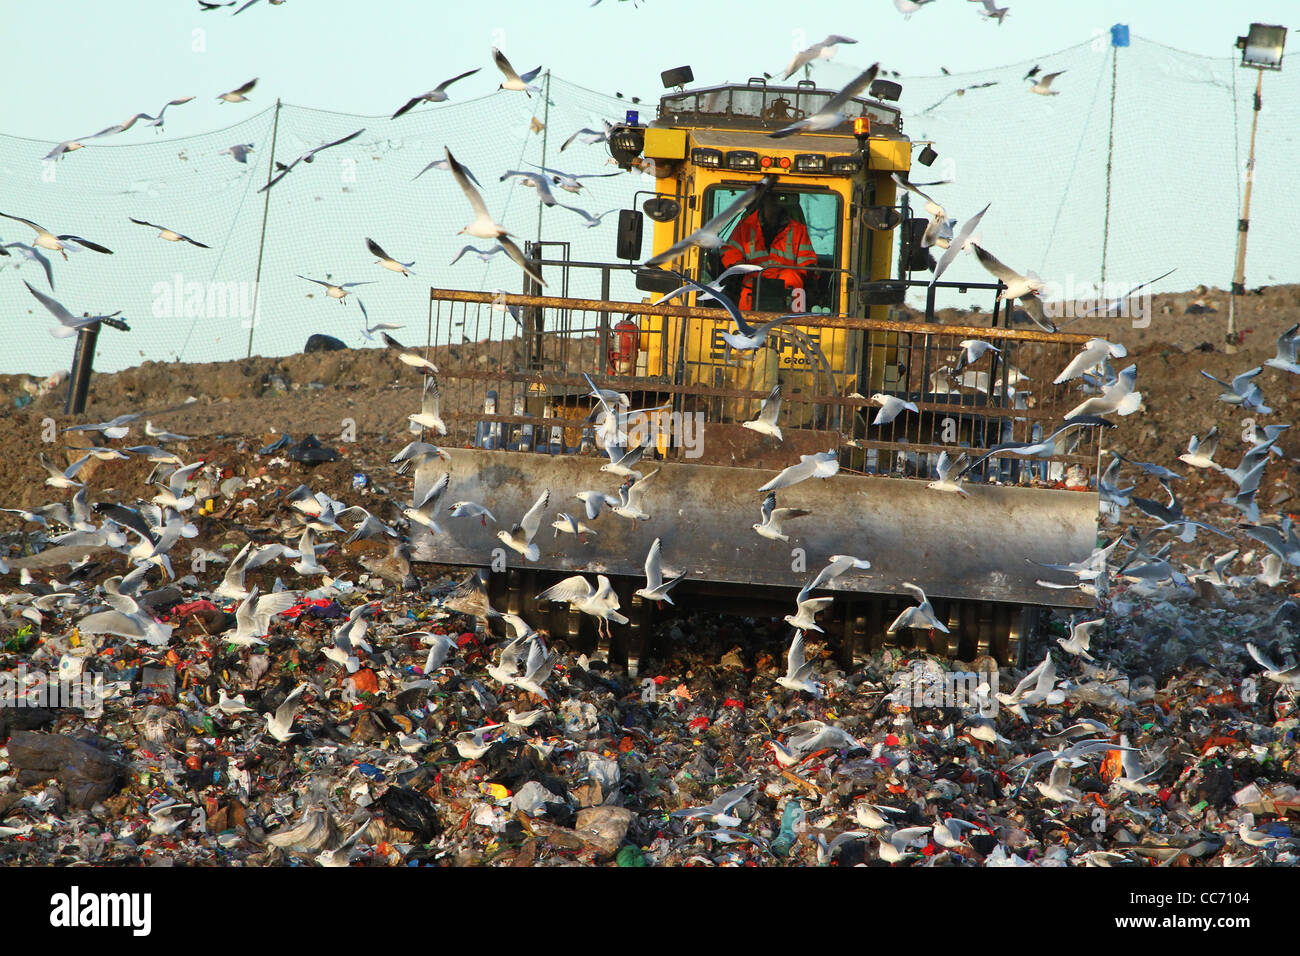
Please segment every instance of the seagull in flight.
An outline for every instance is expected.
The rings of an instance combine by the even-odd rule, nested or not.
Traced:
[[[661,562],[661,539],[657,537],[652,544],[647,555],[645,566],[646,586],[635,591],[635,595],[651,601],[674,604],[668,592],[686,576],[684,572],[665,582]]]
[[[770,176],[765,176],[759,183],[745,191],[720,213],[685,238],[645,262],[646,267],[654,267],[678,259],[690,246],[697,246],[703,249],[718,249],[725,243],[720,234],[721,230],[735,218],[743,214],[758,196],[761,191],[770,185],[775,180]]]
[[[1053,80],[1066,71],[1063,70],[1042,75],[1037,81],[1028,91],[1032,93],[1042,95],[1059,95],[1059,91],[1050,89]]]
[[[0,244],[0,256],[10,257],[12,255],[5,250],[16,248],[25,259],[38,263],[43,269],[47,278],[47,282],[52,292],[53,282],[52,267],[48,258],[41,253],[36,247],[19,242],[13,242],[5,244]]]
[[[808,597],[816,583],[816,578],[808,583],[801,589],[796,598],[796,614],[783,617],[785,621],[801,633],[810,630],[822,632],[822,630],[815,622],[816,615],[831,607],[834,601],[834,597],[816,598]]]
[[[542,203],[549,207],[557,205],[557,201],[550,189],[550,180],[545,174],[529,171],[508,170],[501,176],[499,181],[503,182],[512,177],[517,177],[523,179],[525,183],[536,188]]]
[[[809,478],[816,477],[828,479],[839,471],[839,455],[833,448],[825,452],[808,455],[801,455],[798,463],[788,467],[771,480],[757,490],[762,493],[791,486]]]
[[[857,44],[856,40],[847,37],[831,34],[819,43],[814,44],[796,53],[786,68],[783,79],[789,79],[795,72],[818,59],[831,59],[834,55],[839,44]],[[932,0],[922,0],[922,2],[932,2]]]
[[[541,72],[541,66],[521,75],[516,72],[509,61],[501,51],[494,47],[492,53],[496,65],[506,78],[504,82],[497,89],[525,92],[531,98],[531,92],[541,92],[539,87],[529,85]]]
[[[534,539],[540,526],[542,515],[549,503],[549,489],[543,491],[534,504],[518,523],[508,531],[499,531],[496,536],[505,544],[522,555],[526,561],[537,561],[540,556],[540,550]]]
[[[391,119],[395,119],[403,115],[421,102],[436,103],[444,102],[449,99],[446,89],[452,84],[479,72],[482,68],[475,68],[446,80],[439,84],[433,89],[411,99],[394,113]]]
[[[948,628],[936,618],[933,608],[922,588],[910,582],[900,585],[906,590],[914,594],[920,602],[917,606],[905,609],[889,627],[887,633],[891,634],[903,628],[914,628],[924,630],[938,630],[949,634]]]
[[[588,128],[583,128],[574,133],[560,146],[561,153],[576,140],[580,141],[587,145],[591,145],[602,142],[607,142],[609,137],[613,130],[613,126],[606,121],[602,120],[603,130],[595,130]]]
[[[375,284],[371,281],[344,283],[335,284],[322,280],[318,280],[296,274],[300,278],[325,287],[327,296],[338,299],[342,305],[343,301],[353,287],[366,284]]]
[[[1293,325],[1282,333],[1277,340],[1275,357],[1267,359],[1263,364],[1274,369],[1295,374],[1300,374],[1300,365],[1297,361],[1297,351],[1300,346],[1300,323]]]
[[[76,334],[83,328],[100,321],[111,320],[121,311],[108,315],[102,315],[75,317],[61,304],[52,298],[37,291],[28,283],[24,282],[30,293],[42,303],[58,320],[60,325],[49,328],[50,335],[57,338],[65,338]]]
[[[378,263],[388,270],[398,272],[407,276],[412,275],[410,268],[415,262],[403,263],[390,256],[372,239],[367,237],[366,244],[369,251],[378,258]]]
[[[847,109],[852,99],[867,90],[875,80],[879,70],[879,63],[875,63],[836,94],[817,112],[788,126],[768,134],[770,138],[784,138],[799,132],[815,132],[832,129],[846,122],[849,118]]]
[[[779,442],[783,441],[783,435],[777,423],[781,405],[781,388],[779,382],[763,401],[760,411],[755,420],[742,422],[742,427],[774,438]]]
[[[1252,380],[1262,372],[1262,365],[1235,376],[1231,383],[1219,379],[1202,369],[1202,375],[1227,389],[1218,396],[1221,401],[1263,414],[1270,414],[1273,409],[1263,405],[1262,390]]]
[[[187,236],[165,227],[154,224],[149,222],[128,217],[131,222],[159,230],[159,238],[168,241],[184,241],[200,248],[206,249],[210,247]]]
[[[537,600],[569,603],[572,608],[596,618],[603,637],[609,637],[609,624],[628,624],[628,618],[618,612],[620,602],[609,579],[601,573],[594,588],[583,575],[575,575],[565,579],[537,595]]]
[[[580,193],[583,187],[581,180],[593,178],[606,178],[624,175],[620,172],[595,174],[571,174],[555,169],[537,166],[542,172],[550,174],[555,185],[564,190],[575,194]]]
[[[233,90],[222,94],[217,97],[219,101],[231,103],[243,102],[247,100],[246,94],[252,90],[258,81],[256,77],[243,85]]]
[[[300,163],[309,164],[313,162],[316,154],[326,149],[351,141],[363,133],[365,129],[361,128],[341,138],[321,145],[309,150],[301,155],[288,165],[276,163],[278,174],[257,191],[264,192],[273,187]]]
[[[27,225],[38,234],[31,245],[44,249],[61,253],[66,261],[68,251],[76,252],[83,248],[103,254],[112,254],[112,250],[75,235],[65,234],[56,236],[35,222],[16,216],[0,213],[0,217],[11,219]]]
[[[236,161],[242,164],[247,164],[248,154],[254,150],[254,144],[248,143],[246,144],[237,144],[219,152],[217,155],[229,155]]]
[[[813,679],[813,662],[805,660],[805,640],[803,630],[795,630],[787,656],[787,673],[776,678],[776,682],[781,686],[796,692],[805,692],[817,699],[822,699],[824,692],[824,686]],[[821,599],[829,603],[832,599]]]

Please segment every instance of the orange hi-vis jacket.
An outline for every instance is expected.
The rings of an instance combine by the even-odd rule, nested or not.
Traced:
[[[724,269],[743,262],[764,266],[763,277],[767,280],[777,279],[784,282],[787,288],[804,287],[806,278],[806,270],[817,265],[817,258],[805,226],[791,219],[774,238],[771,247],[765,248],[763,233],[758,212],[754,211],[745,218],[731,235],[721,254]],[[752,309],[755,281],[753,276],[746,276],[737,306],[742,309]]]

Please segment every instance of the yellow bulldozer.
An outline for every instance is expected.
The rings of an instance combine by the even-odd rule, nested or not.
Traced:
[[[877,79],[838,128],[774,139],[770,133],[819,110],[834,93],[806,81],[783,87],[752,78],[746,82],[664,94],[652,122],[632,113],[607,135],[610,154],[623,169],[653,173],[653,184],[621,212],[614,261],[595,263],[545,255],[553,243],[530,243],[526,251],[554,296],[528,278],[521,295],[431,289],[430,342],[436,352],[449,436],[438,441],[448,452],[451,487],[448,499],[483,502],[507,530],[546,488],[551,494],[534,562],[501,544],[495,527],[478,520],[445,520],[440,535],[416,529],[416,560],[483,568],[495,606],[575,639],[589,639],[635,674],[660,607],[637,596],[648,549],[659,538],[664,566],[687,575],[673,593],[676,606],[778,616],[794,611],[794,594],[836,554],[870,560],[816,592],[836,599],[818,621],[848,661],[887,642],[969,659],[985,655],[1014,664],[1040,607],[1085,608],[1093,598],[1067,586],[1074,578],[1039,566],[1085,560],[1097,544],[1099,429],[1079,428],[1047,458],[992,457],[965,475],[964,496],[929,489],[941,454],[973,460],[997,444],[1038,442],[1061,426],[1075,393],[1050,383],[1088,337],[1017,327],[999,282],[930,282],[925,217],[914,217],[898,181],[908,182],[914,161],[934,162],[934,144],[912,142],[903,134],[897,84]],[[734,318],[698,287],[718,282],[745,208],[719,229],[719,248],[692,246],[663,269],[642,265],[719,215],[757,185],[805,233],[815,255],[793,289],[765,272],[727,277],[717,286],[755,326],[788,314],[760,348],[737,352],[725,342]],[[646,448],[635,470],[659,473],[645,483],[641,520],[607,512],[589,521],[577,493],[596,489],[618,498],[622,479],[600,469],[612,460],[601,442],[623,427]],[[609,577],[629,622],[603,637],[573,609],[536,599],[550,583],[578,572]],[[764,485],[803,456],[828,453],[839,471],[778,490],[779,505],[810,512],[785,524],[786,542],[757,535]],[[887,632],[896,614],[915,602],[903,584],[922,586],[948,630]],[[941,289],[988,297],[977,326],[937,322],[934,297]],[[745,428],[779,384],[781,439]],[[644,412],[606,428],[594,386],[614,405]],[[596,274],[601,291],[596,299],[565,295],[575,276]],[[551,519],[561,511],[590,527],[586,535],[552,533]],[[962,342],[975,338],[995,346],[970,365],[962,364]],[[893,396],[909,406],[888,422],[871,396]],[[909,289],[925,291],[924,311],[903,307]],[[614,301],[609,290],[617,279],[640,294]],[[447,350],[454,331],[480,348]]]

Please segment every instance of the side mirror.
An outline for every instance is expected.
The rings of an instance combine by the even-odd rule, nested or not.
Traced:
[[[625,209],[619,211],[616,251],[616,258],[631,261],[639,260],[641,256],[644,218],[641,212],[634,209]]]
[[[663,294],[676,290],[681,284],[675,274],[660,269],[650,268],[635,270],[635,286],[638,290]]]
[[[878,79],[873,81],[869,89],[869,95],[876,99],[895,102],[901,97],[902,85],[892,80]]]
[[[937,264],[929,249],[920,245],[930,220],[922,218],[914,218],[906,221],[903,225],[901,236],[902,250],[902,262],[907,272],[933,271]]]
[[[677,200],[667,197],[660,196],[647,199],[642,206],[644,211],[653,221],[661,223],[673,221],[681,214],[681,204]]]
[[[859,297],[863,303],[870,306],[879,305],[900,305],[904,303],[907,289],[906,284],[896,279],[863,283],[859,288]]]
[[[878,232],[887,232],[897,227],[902,220],[900,211],[892,206],[867,206],[862,208],[860,213],[863,223],[868,229]]]

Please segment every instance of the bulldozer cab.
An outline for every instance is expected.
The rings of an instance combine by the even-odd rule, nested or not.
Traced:
[[[849,106],[838,128],[775,138],[769,134],[819,110],[834,93],[807,82],[780,88],[759,80],[664,95],[655,120],[642,125],[633,114],[609,132],[609,153],[622,168],[653,172],[653,182],[621,213],[614,260],[594,263],[547,255],[562,243],[528,243],[525,252],[559,295],[547,295],[529,278],[521,294],[430,289],[430,348],[441,372],[452,487],[511,523],[545,486],[556,510],[579,515],[582,490],[622,491],[600,467],[613,457],[590,381],[627,409],[627,448],[644,447],[640,472],[659,471],[646,497],[649,519],[603,516],[582,540],[543,528],[536,562],[499,547],[492,528],[460,520],[437,535],[414,531],[417,560],[494,568],[505,608],[540,623],[555,612],[531,600],[550,576],[598,570],[610,576],[632,621],[625,634],[630,643],[652,610],[634,595],[648,548],[659,537],[666,562],[689,574],[678,593],[696,589],[756,613],[768,595],[775,614],[830,554],[871,553],[873,568],[835,581],[835,619],[824,622],[850,652],[889,641],[919,639],[936,652],[1014,660],[1028,607],[1090,607],[1094,597],[1074,587],[1044,588],[1037,581],[1069,582],[1041,565],[1084,560],[1097,540],[1098,429],[1073,428],[1045,458],[994,454],[966,473],[962,498],[927,488],[942,458],[976,460],[995,445],[1038,442],[1061,425],[1076,395],[1052,380],[1088,337],[1012,327],[997,282],[929,282],[930,252],[918,244],[927,220],[914,218],[894,178],[909,179],[915,145],[903,134],[896,84],[878,83]],[[810,480],[780,491],[781,504],[809,510],[786,549],[751,532],[764,496],[756,490],[802,456],[830,451],[840,470],[827,482]],[[723,337],[735,328],[730,314],[699,290],[680,291],[683,274],[738,301],[749,284],[746,320],[756,326],[791,313],[757,349],[737,353]],[[757,225],[762,253],[786,229],[805,244],[789,262],[761,258],[762,271],[721,279],[728,266],[754,252],[737,235],[749,217],[769,216]],[[889,635],[884,625],[911,600],[902,584],[922,585],[952,634]],[[937,289],[988,296],[987,325],[949,325],[934,318]],[[691,245],[660,269],[641,264],[690,236],[759,184],[760,196],[717,228],[717,242]],[[780,440],[747,429],[778,384]],[[588,300],[565,293],[580,270],[597,271],[602,293]],[[961,363],[962,342],[976,337],[996,346],[968,368]],[[924,315],[910,319],[899,312],[909,288],[926,291]],[[609,294],[619,272],[632,279],[640,299]],[[873,397],[898,399],[908,410],[886,417]]]

